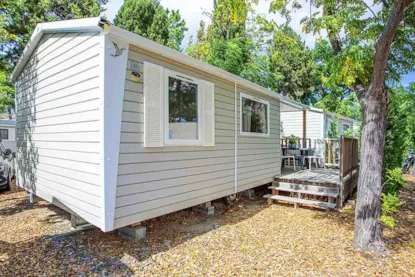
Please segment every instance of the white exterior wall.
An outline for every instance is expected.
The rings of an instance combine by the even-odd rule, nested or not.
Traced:
[[[96,226],[101,226],[100,135],[100,112],[101,106],[100,97],[101,93],[100,80],[100,32],[91,33],[66,33],[44,34],[40,42],[18,78],[16,84],[17,130],[17,156],[18,164],[17,181],[18,185],[57,205],[66,207]]]
[[[5,125],[0,125],[0,129],[7,129],[8,131],[8,139],[3,139],[2,142],[6,149],[9,148],[13,151],[11,152],[15,152],[17,151],[16,138],[16,128],[15,126]]]
[[[282,136],[287,136],[294,135],[298,137],[303,138],[303,111],[288,111],[286,112],[281,112],[281,120],[283,128],[283,132]],[[306,111],[306,137],[313,139],[322,139],[322,113],[317,112],[313,111]]]
[[[290,111],[288,112],[281,112],[281,119],[282,129],[283,131],[281,135],[283,137],[294,135],[301,138],[303,137],[303,111]]]
[[[136,47],[130,45],[129,56],[125,86],[117,185],[115,209],[115,229],[120,227],[162,215],[229,195],[235,192],[235,102],[234,84],[209,75],[198,70],[160,57]],[[215,89],[215,146],[211,147],[195,146],[165,146],[161,148],[144,148],[143,143],[143,75],[138,82],[133,81],[132,72],[130,68],[131,61],[139,64],[141,76],[143,72],[143,62],[147,61],[187,75],[214,83]],[[271,102],[271,138],[251,138],[238,136],[238,191],[271,182],[274,176],[280,173],[279,159],[280,155],[279,128],[279,102],[259,94],[255,96]],[[238,87],[238,91],[250,94],[255,92]],[[236,105],[239,107],[239,92]]]

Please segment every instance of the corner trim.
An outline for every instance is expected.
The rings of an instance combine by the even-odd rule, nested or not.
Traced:
[[[101,75],[101,99],[100,118],[101,132],[100,136],[101,152],[101,210],[101,229],[105,232],[114,230],[116,193],[118,170],[119,153],[121,136],[122,115],[124,96],[129,48],[128,42],[112,38],[105,34],[105,32],[101,32]],[[118,48],[116,53],[114,42]],[[119,49],[123,49],[120,54],[119,56]]]

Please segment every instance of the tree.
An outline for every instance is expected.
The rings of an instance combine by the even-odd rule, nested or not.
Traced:
[[[212,19],[212,24],[206,26],[205,22],[201,21],[197,36],[197,40],[190,39],[189,46],[186,53],[191,56],[223,69],[239,76],[248,63],[252,61],[253,42],[252,37],[248,32],[247,28],[249,13],[253,11],[252,7],[257,1],[237,0],[220,0],[215,2],[213,13],[204,13]]]
[[[273,89],[292,99],[308,104],[313,101],[313,95],[319,82],[319,73],[316,64],[312,58],[311,51],[306,47],[304,42],[301,38],[292,28],[287,25],[278,26],[274,24],[274,27],[270,33],[272,38],[269,42],[267,51],[270,59],[270,71],[277,75],[276,83]]]
[[[181,51],[181,44],[184,37],[184,33],[188,30],[185,22],[180,15],[179,10],[175,11],[175,10],[170,11],[161,6],[159,0],[126,0],[118,12],[114,21],[115,25],[119,26],[127,30],[167,46],[176,50]]]
[[[212,13],[205,13],[212,19],[212,24],[208,26],[202,21],[195,41],[191,38],[187,52],[191,56],[221,68],[253,82],[281,93],[293,99],[308,103],[314,102],[311,95],[319,81],[317,67],[312,60],[311,53],[299,36],[289,27],[285,25],[278,26],[274,21],[269,21],[260,16],[256,16],[253,8],[259,1],[239,0],[220,0],[215,2],[215,7]]]
[[[34,0],[30,1],[18,0],[1,0],[0,7],[0,110],[9,109],[9,114],[14,105],[14,89],[11,83],[8,82],[13,67],[20,57],[33,31],[38,23],[76,18],[99,16],[103,10],[103,5],[107,3],[107,0],[87,0],[83,1],[71,0]]]
[[[382,227],[379,219],[381,214],[382,168],[384,157],[385,135],[387,120],[386,114],[389,98],[389,92],[386,82],[388,75],[388,81],[399,80],[401,75],[414,69],[415,54],[412,50],[415,36],[415,8],[412,0],[380,1],[375,2],[383,8],[376,14],[365,1],[343,1],[322,0],[308,2],[321,10],[302,20],[305,31],[317,33],[324,29],[327,33],[332,52],[332,57],[328,62],[327,66],[331,69],[325,83],[337,86],[345,86],[355,92],[361,104],[363,117],[361,151],[361,161],[358,185],[358,192],[355,222],[354,244],[356,248],[367,250],[382,251],[385,247],[382,235]],[[270,10],[282,14],[287,13],[286,0],[274,0]],[[301,4],[294,0],[294,9]]]

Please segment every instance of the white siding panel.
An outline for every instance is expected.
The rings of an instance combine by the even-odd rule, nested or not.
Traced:
[[[100,226],[101,206],[100,159],[100,121],[99,56],[100,50],[98,33],[63,33],[43,35],[42,42],[35,51],[19,77],[16,89],[17,116],[18,174],[18,184],[53,203],[61,204],[93,224]]]
[[[284,137],[294,135],[298,137],[302,137],[303,135],[303,112],[301,111],[293,111],[291,112],[281,112],[282,133],[281,136]]]

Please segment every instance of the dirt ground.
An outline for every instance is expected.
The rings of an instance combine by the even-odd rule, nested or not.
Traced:
[[[0,276],[204,276],[415,276],[415,177],[410,187],[402,190],[401,198],[405,203],[399,214],[397,228],[385,230],[385,239],[389,248],[386,253],[377,255],[354,250],[352,246],[353,230],[353,209],[346,209],[326,214],[319,210],[301,208],[295,209],[291,206],[275,205],[268,207],[260,192],[256,192],[256,198],[241,200],[230,208],[219,201],[215,202],[216,214],[212,218],[197,214],[188,209],[144,222],[148,232],[147,240],[139,243],[133,243],[118,236],[114,232],[104,233],[96,229],[65,236],[55,236],[71,230],[67,213],[43,201],[29,204],[26,192],[15,190],[0,194]]]

